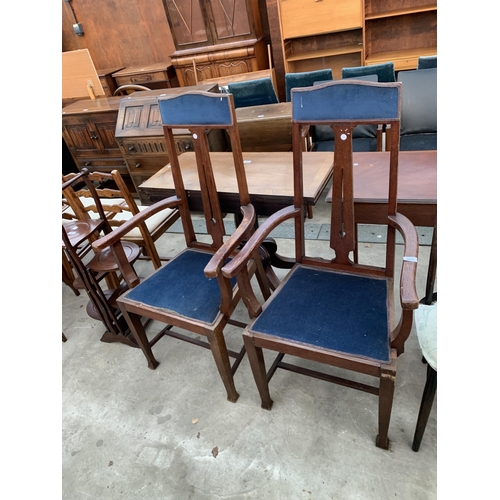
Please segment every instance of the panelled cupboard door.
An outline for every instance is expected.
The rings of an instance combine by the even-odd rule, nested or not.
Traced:
[[[282,30],[282,38],[287,39],[357,28],[361,28],[363,24],[363,17],[362,0],[279,0]]]

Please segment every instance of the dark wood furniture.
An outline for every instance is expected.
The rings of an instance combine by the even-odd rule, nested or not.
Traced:
[[[194,92],[160,99],[159,104],[175,187],[174,195],[150,207],[110,234],[94,243],[94,250],[100,251],[117,242],[136,224],[151,215],[166,208],[176,208],[180,211],[187,247],[153,274],[118,299],[118,303],[147,359],[149,368],[154,369],[158,364],[150,348],[165,334],[211,349],[218,370],[226,390],[228,401],[235,402],[239,396],[235,387],[233,376],[245,352],[243,348],[239,353],[227,350],[223,332],[226,325],[244,326],[243,322],[232,321],[231,316],[242,295],[239,283],[222,278],[218,270],[233,256],[244,239],[248,239],[252,233],[256,215],[250,201],[235,115],[232,95],[217,95],[205,92]],[[229,153],[232,171],[237,180],[238,203],[244,215],[242,223],[224,245],[225,228],[218,195],[218,179],[214,174],[212,162],[215,152],[211,154],[206,131],[213,128],[225,130],[229,137],[232,153]],[[178,161],[190,153],[177,156],[174,131],[179,128],[188,128],[193,138],[203,202],[202,209],[211,241],[207,243],[197,241],[190,212],[189,196],[184,183],[185,172]],[[256,270],[261,289],[265,297],[269,297],[269,290],[258,251],[254,255],[255,259],[243,272],[252,277]],[[165,328],[153,339],[149,340],[141,322],[143,316],[166,324]],[[203,274],[207,264],[211,268],[210,280]],[[178,332],[176,327],[190,332],[193,336]],[[208,343],[198,340],[200,335],[207,338]],[[236,359],[232,366],[229,359],[230,355]],[[130,268],[125,260],[124,268]]]
[[[73,197],[74,188],[79,188],[83,181],[91,194],[100,217],[93,219],[77,219],[62,223],[62,236],[63,248],[77,276],[73,287],[85,289],[90,299],[86,309],[88,315],[93,318],[102,322],[106,329],[100,341],[109,343],[118,342],[133,347],[138,346],[116,304],[117,299],[128,287],[136,284],[137,277],[131,266],[138,257],[140,250],[137,244],[130,242],[116,242],[101,252],[88,255],[92,250],[89,244],[98,239],[101,234],[110,234],[112,230],[98,195],[90,178],[88,169],[83,170],[62,184],[62,194],[65,199]],[[128,266],[125,273],[121,273],[117,262],[127,262]]]
[[[62,109],[62,135],[79,170],[86,168],[90,171],[98,170],[108,172],[117,169],[123,175],[128,175],[127,166],[115,137],[116,120],[121,97],[116,97],[80,100],[67,106]]]
[[[261,23],[258,0],[230,0],[224,3],[214,0],[163,0],[176,49],[171,58],[181,86],[195,85],[206,79],[266,69],[269,65],[266,46]]]
[[[227,279],[236,278],[247,283],[244,292],[249,294],[245,303],[254,319],[244,331],[243,335],[248,357],[264,409],[270,410],[273,404],[268,385],[277,367],[350,387],[378,396],[379,401],[377,447],[389,449],[388,433],[393,400],[398,356],[404,352],[404,344],[411,331],[413,312],[419,305],[415,285],[418,249],[417,233],[410,220],[398,212],[397,191],[399,136],[391,134],[390,171],[387,187],[386,223],[388,227],[385,263],[380,266],[368,266],[355,263],[349,257],[356,247],[355,233],[352,144],[352,131],[357,124],[383,123],[400,130],[401,83],[377,83],[341,80],[313,87],[292,90],[294,169],[294,203],[268,218],[248,241],[238,255],[222,268],[222,275]],[[305,245],[302,179],[306,178],[302,171],[302,138],[308,127],[319,123],[330,124],[334,127],[336,147],[333,170],[333,189],[329,249],[321,255],[312,255]],[[240,274],[270,231],[289,218],[295,222],[295,265],[271,297],[261,307],[244,273]],[[359,381],[355,375],[344,377],[282,360],[287,355],[378,378],[378,386]],[[405,244],[401,276],[395,278],[395,251],[396,231],[402,233]],[[266,374],[263,349],[275,351],[279,354]],[[396,318],[394,303],[395,279],[399,280],[400,317]]]
[[[113,78],[113,73],[115,73],[123,69],[124,69],[124,65],[119,67],[109,68],[98,70],[97,71],[98,76],[100,80],[106,97],[112,97],[118,86],[114,77]]]
[[[194,86],[189,88],[183,87],[168,89],[153,90],[148,92],[137,92],[121,100],[116,121],[115,137],[123,158],[126,163],[130,177],[142,203],[146,201],[138,190],[138,186],[167,164],[169,160],[158,104],[158,98],[177,95],[191,91],[219,92],[217,85],[213,83]],[[193,139],[186,128],[174,130],[174,134],[177,154],[181,154],[187,151],[193,151]],[[209,142],[212,151],[225,151],[227,147],[225,133],[221,130],[212,130],[209,134]]]
[[[88,174],[88,178],[94,183],[96,192],[109,223],[112,229],[121,226],[135,215],[140,213],[145,207],[138,207],[124,180],[116,169],[110,173],[94,172]],[[125,235],[123,240],[137,244],[141,249],[144,257],[152,262],[155,269],[161,268],[161,260],[169,260],[165,257],[161,259],[154,244],[179,217],[179,212],[175,209],[165,209],[141,224]],[[77,191],[71,190],[67,191],[66,201],[70,207],[75,219],[83,220],[99,218],[100,214],[96,206],[93,193],[85,187]],[[74,178],[76,174],[63,175],[63,181]],[[69,210],[65,210],[65,215],[68,215]]]
[[[284,103],[269,104],[239,108],[236,109],[239,130],[242,149],[245,152],[257,151],[268,152],[282,152],[291,151],[292,145],[291,107],[290,103],[282,102]]]
[[[117,86],[132,84],[144,85],[150,89],[158,89],[178,87],[179,85],[175,71],[171,61],[169,59],[164,62],[137,66],[130,66],[116,72],[112,75],[116,82]]]

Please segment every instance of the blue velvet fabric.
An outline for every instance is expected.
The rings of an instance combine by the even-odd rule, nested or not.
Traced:
[[[206,125],[210,124],[225,125],[229,125],[233,122],[230,110],[229,98],[227,95],[210,93],[205,94],[197,92],[193,92],[169,98],[159,98],[158,103],[163,125]]]
[[[251,331],[267,334],[302,343],[381,361],[388,361],[390,349],[387,307],[388,294],[386,280],[342,274],[331,271],[308,268],[298,265],[287,278],[282,289],[275,293],[268,305],[252,326]]]
[[[126,298],[153,307],[166,310],[185,317],[212,324],[219,311],[221,297],[217,279],[209,279],[204,276],[204,269],[212,257],[212,253],[195,250],[187,249],[168,262],[152,275],[136,287],[125,294]]]
[[[378,82],[395,82],[396,80],[395,76],[394,63],[392,62],[378,64],[366,66],[350,67],[342,68],[342,78],[354,78],[359,76],[375,74],[378,75]]]
[[[368,82],[364,83],[346,80],[338,80],[316,86],[292,89],[292,116],[295,121],[317,121],[387,119],[396,119],[400,116],[399,101],[400,87],[379,85]]]
[[[437,68],[437,55],[433,55],[435,56],[423,56],[419,57],[417,67],[418,70],[422,69],[426,69]]]
[[[233,94],[235,108],[278,103],[278,99],[270,77],[247,81],[228,83],[228,92]]]
[[[333,74],[331,68],[323,69],[306,72],[290,73],[285,73],[286,97],[286,101],[291,102],[291,89],[298,87],[306,87],[311,86],[318,82],[330,81],[333,80]]]

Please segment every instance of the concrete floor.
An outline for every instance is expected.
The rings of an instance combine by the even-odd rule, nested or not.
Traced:
[[[62,499],[199,500],[232,499],[294,500],[353,499],[433,499],[437,497],[437,457],[436,398],[419,453],[412,452],[411,446],[426,373],[416,335],[413,330],[398,363],[398,375],[390,429],[391,446],[387,452],[375,446],[378,401],[376,396],[280,370],[269,383],[274,404],[272,411],[263,411],[246,356],[235,374],[235,384],[241,396],[236,403],[228,403],[210,351],[167,337],[163,338],[152,348],[160,364],[154,371],[150,370],[141,351],[121,344],[105,344],[99,340],[104,331],[102,324],[89,318],[84,310],[88,299],[84,292],[78,297],[62,284],[62,328],[68,339],[62,346]],[[378,263],[385,249],[378,233],[379,226],[365,228],[376,238],[360,245],[360,261]],[[430,238],[421,230],[422,242],[429,242],[419,248],[418,294],[424,297]],[[183,236],[168,232],[158,242],[159,253],[168,257],[184,246]],[[226,338],[229,349],[239,350],[242,344],[240,330],[230,327]],[[322,224],[330,206],[320,202],[315,208],[312,224]],[[292,254],[292,241],[287,238],[278,238],[279,253]],[[135,266],[142,277],[154,271],[151,263],[142,261]],[[326,248],[327,242],[320,239],[310,239],[307,246]],[[245,310],[242,306],[236,313],[237,319],[246,319]]]

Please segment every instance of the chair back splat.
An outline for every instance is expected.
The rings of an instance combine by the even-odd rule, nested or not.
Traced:
[[[388,431],[395,385],[397,358],[404,350],[404,344],[411,330],[414,309],[419,307],[415,284],[418,249],[418,240],[415,228],[409,220],[397,211],[398,151],[401,108],[401,83],[367,82],[353,80],[339,80],[308,87],[295,88],[291,90],[294,188],[294,205],[280,210],[262,223],[237,256],[222,268],[222,274],[227,278],[237,277],[247,264],[247,260],[270,232],[286,220],[293,219],[295,227],[295,264],[242,334],[263,408],[271,409],[273,403],[269,390],[269,383],[277,367],[353,388],[379,396],[379,409],[377,446],[387,449],[389,445]],[[383,124],[396,132],[390,135],[390,152],[374,152],[374,165],[385,164],[389,172],[382,182],[387,184],[387,239],[385,260],[375,265],[360,264],[356,257],[357,243],[354,198],[354,175],[357,163],[353,163],[352,134],[357,125]],[[303,183],[303,163],[325,153],[303,151],[302,140],[310,126],[329,126],[333,130],[336,147],[332,153],[333,175],[330,239],[326,245],[305,246]],[[331,374],[326,371],[282,361],[286,354],[377,378],[378,386]],[[394,289],[396,229],[402,234],[405,246],[399,283],[400,317],[396,320],[394,300]],[[263,348],[279,353],[270,369],[266,372]]]
[[[243,294],[248,310],[256,311],[258,306],[251,303],[241,291],[247,286],[244,280],[225,278],[220,271],[225,264],[237,255],[244,241],[249,239],[254,231],[256,213],[251,203],[247,184],[232,95],[188,91],[183,94],[158,100],[171,167],[157,174],[172,176],[176,194],[154,204],[106,237],[93,244],[98,251],[125,235],[127,230],[145,220],[149,216],[167,207],[179,209],[187,247],[142,282],[119,298],[118,303],[151,368],[155,369],[159,363],[153,355],[152,348],[159,339],[165,335],[210,349],[230,402],[235,402],[239,396],[235,387],[233,376],[245,353],[244,347],[238,352],[227,349],[223,333],[226,324],[243,327],[247,324],[231,317]],[[232,151],[227,162],[227,175],[236,177],[239,195],[239,203],[243,217],[235,232],[227,238],[218,196],[216,179],[213,172],[211,155],[207,135],[213,129],[225,130],[230,139]],[[197,241],[190,210],[200,210],[199,206],[191,207],[192,198],[186,192],[183,178],[193,174],[199,181],[203,213],[211,241]],[[257,249],[242,272],[249,280],[256,275],[264,297],[270,296],[268,281]],[[177,155],[172,129],[188,129],[193,138],[194,151]],[[167,325],[153,338],[149,339],[143,324],[144,317]],[[231,366],[229,357],[236,358]],[[200,340],[200,336],[205,336],[207,341]]]

